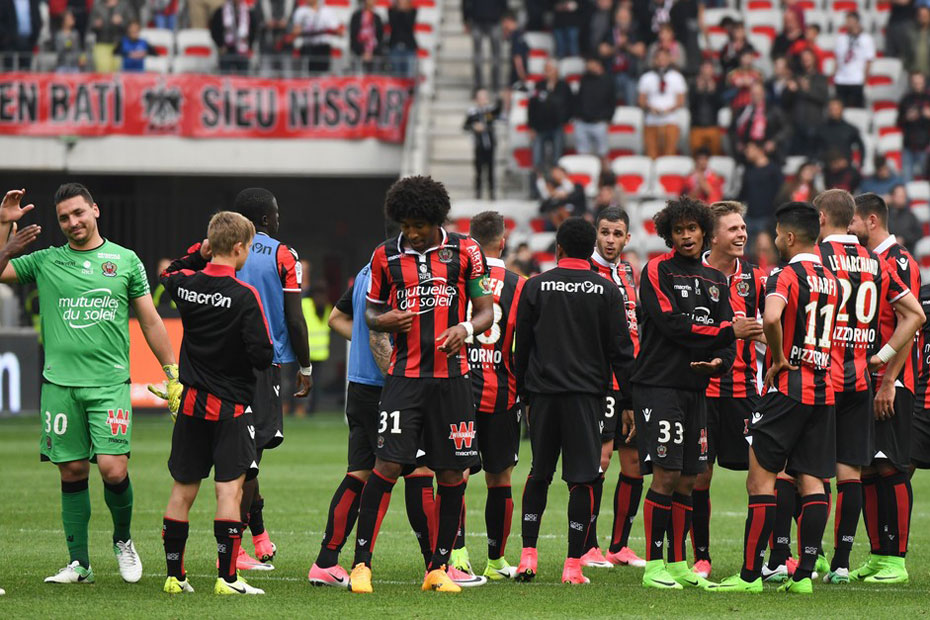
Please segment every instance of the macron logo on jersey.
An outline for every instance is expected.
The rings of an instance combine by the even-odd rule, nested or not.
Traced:
[[[604,286],[590,281],[576,282],[571,282],[547,280],[540,283],[541,291],[546,292],[561,292],[574,293],[597,294],[601,295],[604,294]]]
[[[211,305],[218,308],[231,308],[231,298],[218,292],[210,294],[196,292],[182,287],[178,287],[178,297],[181,299],[190,303],[195,303],[203,305]]]

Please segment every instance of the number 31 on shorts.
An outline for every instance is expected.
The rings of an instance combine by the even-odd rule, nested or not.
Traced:
[[[53,416],[51,412],[47,411],[45,413],[45,433],[53,433],[57,435],[64,435],[67,430],[68,419],[65,413],[59,413]]]
[[[377,433],[382,434],[388,429],[389,423],[388,418],[392,419],[390,425],[392,434],[399,434],[403,431],[400,426],[400,410],[390,412],[384,411],[380,411],[380,421]]]

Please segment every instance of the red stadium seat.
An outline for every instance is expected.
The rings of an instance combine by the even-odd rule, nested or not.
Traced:
[[[529,224],[532,230],[537,233],[545,231],[545,220],[537,217],[530,220]]]

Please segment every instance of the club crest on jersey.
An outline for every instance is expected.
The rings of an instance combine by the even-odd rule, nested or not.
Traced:
[[[746,298],[749,294],[750,290],[750,286],[748,282],[742,280],[737,283],[736,289],[737,287],[737,293],[741,296]]]
[[[111,277],[115,277],[117,274],[117,266],[114,262],[106,261],[101,266],[103,276]]]
[[[452,261],[454,254],[452,249],[445,247],[439,249],[437,254],[440,262],[445,263],[449,263]]]
[[[430,279],[431,275],[427,266],[425,263],[421,263],[418,268],[418,276],[420,280],[425,280]]]
[[[461,422],[457,424],[450,424],[450,434],[449,439],[453,441],[456,450],[461,450],[464,448],[472,448],[472,443],[475,437],[475,431],[474,420],[467,423]]]
[[[108,413],[106,424],[110,426],[111,434],[115,436],[119,434],[126,435],[128,430],[129,418],[130,412],[127,410],[120,409],[114,410],[110,409]]]
[[[709,295],[713,302],[718,302],[720,297],[720,293],[718,287],[715,285],[711,285],[708,290]]]
[[[377,442],[377,446],[379,449],[384,447],[385,441],[383,436],[379,434]]]
[[[667,447],[664,445],[660,444],[656,449],[657,456],[660,458],[664,458],[667,454]]]

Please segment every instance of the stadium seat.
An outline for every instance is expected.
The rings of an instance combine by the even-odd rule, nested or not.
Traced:
[[[890,85],[866,85],[865,90],[865,95],[867,106],[874,112],[889,109],[896,109],[900,98],[901,90],[898,85],[892,84]]]
[[[778,8],[773,0],[744,0],[744,9],[748,12],[764,10],[769,11]]]
[[[664,156],[656,159],[653,188],[653,195],[677,196],[681,194],[685,180],[693,172],[694,166],[693,160],[689,157],[681,156]]]
[[[155,73],[166,74],[170,72],[171,68],[171,58],[167,56],[147,56],[144,60],[144,71],[150,73]]]
[[[559,73],[562,78],[575,88],[576,88],[585,69],[585,61],[579,57],[567,57],[559,60]]]
[[[550,33],[536,32],[528,32],[524,35],[526,44],[529,48],[529,57],[541,57],[543,58],[552,57],[554,53],[554,42],[553,37]]]
[[[846,108],[843,112],[843,119],[857,128],[862,136],[869,133],[869,122],[871,114],[867,110],[860,108]]]
[[[724,32],[709,31],[704,38],[702,48],[704,51],[705,56],[710,56],[715,58],[718,57],[721,51],[728,41],[728,35]]]
[[[177,56],[173,65],[175,73],[185,73],[212,72],[217,68],[218,54],[210,33],[208,29],[184,29],[178,31],[176,37]]]
[[[851,11],[855,11],[864,12],[864,2],[859,2],[856,0],[828,0],[827,5],[828,10],[834,13],[840,13],[844,15]]]
[[[534,56],[530,55],[527,60],[527,73],[531,82],[538,82],[544,80],[544,75],[545,65],[548,60],[548,58],[544,56]]]
[[[906,184],[906,191],[911,203],[911,208],[913,209],[918,206],[930,206],[930,182],[926,181],[912,181]]]
[[[900,58],[877,58],[872,61],[869,68],[869,74],[867,78],[867,83],[870,87],[881,86],[898,86],[898,96],[903,95],[903,82],[900,78],[903,74],[903,67]]]
[[[528,130],[528,107],[520,105],[512,105],[510,111],[508,124],[509,136],[509,145],[512,151],[514,164],[518,168],[528,170],[532,168],[532,156],[530,140]]]
[[[889,161],[893,162],[898,171],[902,170],[902,162],[903,136],[899,133],[891,133],[879,138],[877,144],[877,152],[885,156]]]
[[[169,57],[174,55],[175,40],[175,36],[173,31],[167,29],[153,28],[145,28],[140,31],[140,38],[146,41],[155,49],[159,56],[167,56]]]
[[[660,211],[665,208],[666,204],[665,200],[648,200],[641,203],[639,208],[638,223],[639,232],[645,236],[654,236],[656,233],[653,217]]]
[[[670,250],[663,239],[653,234],[654,235],[643,236],[639,242],[640,256],[646,261],[668,253]],[[663,209],[666,203],[661,203]]]
[[[764,35],[770,39],[770,41],[774,40],[781,28],[783,20],[782,11],[778,10],[752,11],[744,13],[744,18],[748,34],[760,34]]]
[[[880,137],[889,133],[897,133],[901,130],[897,125],[897,108],[890,108],[873,112],[872,119],[871,133],[876,136]]]
[[[648,195],[651,187],[653,162],[648,157],[635,155],[620,157],[614,160],[611,165],[611,169],[616,177],[616,182],[627,195],[643,197]]]
[[[569,177],[573,182],[581,184],[585,190],[585,194],[589,197],[594,197],[597,193],[601,168],[601,163],[599,158],[593,155],[565,155],[559,159],[559,165],[565,169]]]
[[[712,156],[709,161],[709,168],[715,173],[722,177],[724,181],[724,194],[729,195],[732,191],[735,182],[736,164],[735,160],[731,157],[725,156]]]
[[[615,110],[608,132],[608,146],[611,158],[624,154],[640,154],[642,147],[643,125],[643,112],[639,107],[625,106],[618,106]]]

